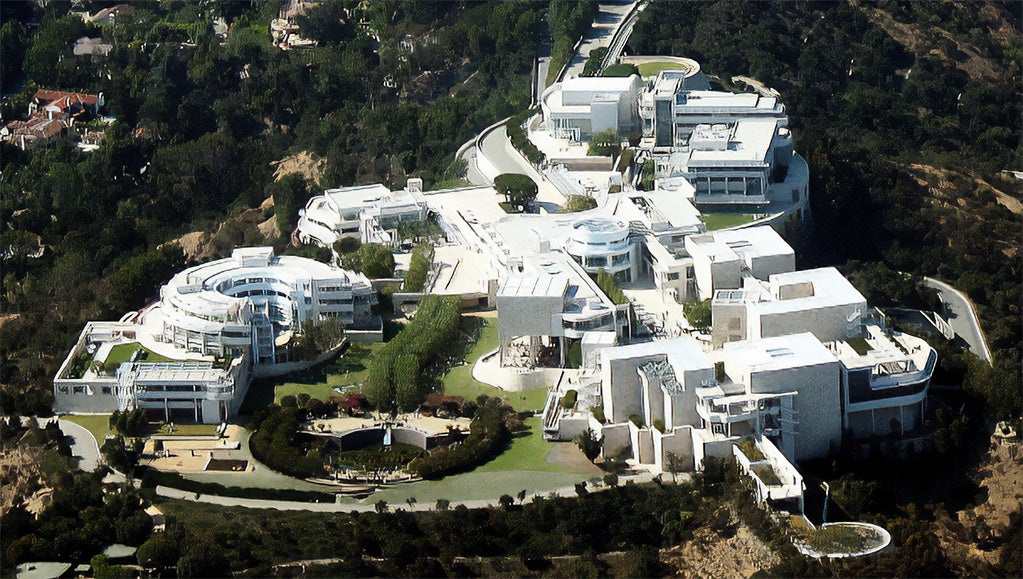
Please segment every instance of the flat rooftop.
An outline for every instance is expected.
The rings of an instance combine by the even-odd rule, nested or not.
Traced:
[[[863,304],[865,310],[866,300],[838,270],[833,267],[796,271],[771,275],[767,284],[765,300],[752,304],[760,315],[802,311],[833,306]]]
[[[754,93],[735,93],[720,91],[683,91],[676,96],[677,111],[681,114],[695,114],[709,110],[715,110],[724,108],[733,109],[747,109],[768,112],[773,111],[782,112],[776,97],[767,97]]]
[[[749,228],[717,231],[687,238],[687,246],[691,252],[701,252],[710,257],[715,261],[729,261],[740,258],[748,264],[755,258],[773,256],[794,255],[794,251],[776,231],[771,226],[760,226]]]
[[[919,370],[925,367],[932,348],[922,339],[902,333],[894,333],[889,336],[877,325],[865,325],[866,335],[862,338],[839,341],[831,344],[832,351],[847,368],[882,367],[888,375]]]
[[[601,361],[620,360],[658,355],[665,355],[675,370],[677,375],[681,375],[683,371],[713,368],[713,364],[703,351],[700,345],[692,338],[688,336],[683,336],[676,339],[668,340],[658,340],[650,342],[608,348],[601,350]]]
[[[766,163],[771,144],[777,131],[778,119],[744,119],[737,121],[727,137],[727,146],[722,150],[690,149],[687,165],[700,165],[717,166],[722,164],[745,163]],[[693,139],[698,135],[694,132]]]
[[[569,276],[561,274],[550,275],[522,274],[511,274],[504,280],[497,295],[504,297],[564,297],[569,285]]]
[[[741,374],[797,368],[819,365],[837,361],[836,356],[811,333],[804,333],[736,342],[728,342],[723,345],[723,357],[730,370],[735,369]]]

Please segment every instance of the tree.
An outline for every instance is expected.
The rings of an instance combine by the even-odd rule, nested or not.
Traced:
[[[140,565],[148,569],[163,569],[173,566],[180,556],[178,543],[173,534],[168,532],[154,534],[136,550],[136,557]]]
[[[394,363],[393,376],[395,400],[399,410],[406,411],[415,410],[422,402],[425,396],[420,373],[420,362],[416,355],[409,353],[397,356]]]
[[[588,428],[577,437],[576,442],[579,447],[587,458],[591,462],[598,457],[602,449],[603,437],[598,435],[592,429]]]
[[[497,176],[494,180],[494,186],[498,193],[504,195],[508,203],[519,211],[524,210],[530,206],[537,196],[538,192],[537,184],[527,175],[512,173],[505,173]]]
[[[222,547],[204,541],[189,546],[189,547],[177,561],[177,573],[180,578],[192,577],[197,578],[223,577],[231,575],[231,569]]]
[[[111,306],[115,311],[130,311],[144,306],[147,298],[154,297],[157,289],[176,272],[182,269],[186,262],[182,248],[176,244],[169,244],[160,248],[130,258],[110,277],[111,289],[109,298]]]
[[[511,495],[504,494],[500,496],[498,501],[503,510],[508,510],[514,503],[514,499]]]
[[[700,301],[685,302],[683,305],[683,311],[686,318],[693,327],[699,331],[705,332],[711,327],[712,319],[711,300],[707,299]]]
[[[20,21],[11,19],[6,21],[0,29],[0,52],[4,55],[0,65],[0,76],[2,87],[5,92],[13,88],[15,84],[23,75],[23,64],[25,53],[29,44],[28,34]]]
[[[342,256],[342,266],[346,269],[362,273],[371,279],[389,278],[394,276],[395,263],[393,255],[390,249],[380,244],[374,243],[367,243],[360,246],[354,251]]]
[[[595,208],[598,205],[596,199],[587,195],[569,195],[564,204],[559,212],[566,213],[583,211]]]
[[[281,235],[286,237],[291,234],[297,223],[299,209],[303,209],[312,194],[306,183],[304,176],[296,173],[284,175],[280,180],[267,185],[266,194],[273,197],[276,222]]]
[[[381,514],[386,513],[390,510],[387,502],[383,500],[379,500],[374,504],[374,508],[376,512]]]
[[[666,457],[665,466],[667,471],[671,473],[672,477],[673,483],[677,483],[676,474],[685,470],[685,461],[677,454],[673,452],[667,452]]]

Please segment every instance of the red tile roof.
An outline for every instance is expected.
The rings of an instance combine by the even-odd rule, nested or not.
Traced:
[[[98,100],[98,95],[87,94],[83,93],[73,93],[44,89],[40,89],[35,93],[34,98],[39,100],[46,104],[52,104],[64,108],[68,108],[79,104],[89,106],[95,106]]]

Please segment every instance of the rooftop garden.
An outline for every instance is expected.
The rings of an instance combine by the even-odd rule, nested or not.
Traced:
[[[135,361],[160,362],[168,362],[173,361],[172,359],[153,352],[143,347],[137,342],[132,342],[113,346],[103,363],[103,371],[111,375],[123,363],[130,361],[135,352],[141,351]]]
[[[747,438],[738,443],[739,450],[752,462],[755,462],[765,460],[765,456],[756,445],[754,440],[751,438]]]
[[[783,484],[770,464],[756,464],[751,467],[752,470],[762,482],[768,486],[780,486]]]
[[[639,64],[638,67],[640,74],[644,78],[658,75],[661,72],[665,70],[678,70],[686,68],[685,66],[675,62],[667,61],[653,61],[642,64]]]
[[[859,337],[846,339],[846,343],[859,355],[864,356],[873,349],[865,338]]]
[[[726,212],[720,212],[716,213],[702,213],[701,220],[705,223],[707,231],[714,231],[738,226],[753,222],[755,218],[754,214]]]

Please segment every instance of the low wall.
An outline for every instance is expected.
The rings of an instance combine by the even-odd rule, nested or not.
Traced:
[[[287,362],[275,364],[255,365],[252,370],[252,377],[256,379],[277,377],[304,370],[322,363],[337,355],[344,345],[349,341],[348,336],[339,344],[330,350],[323,353],[311,360],[305,361]]]
[[[336,440],[342,452],[357,450],[367,447],[384,444],[386,429],[380,425],[375,427],[351,430],[342,434],[331,434],[309,433],[318,436],[324,436]],[[403,444],[417,447],[426,450],[431,450],[446,441],[449,435],[445,433],[432,435],[416,429],[400,427],[391,427],[391,444]]]

